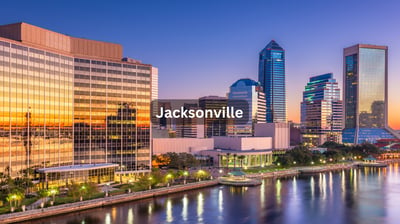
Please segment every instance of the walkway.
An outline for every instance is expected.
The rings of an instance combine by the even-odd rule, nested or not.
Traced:
[[[126,202],[148,198],[184,191],[202,188],[212,186],[218,185],[218,180],[212,180],[190,183],[183,185],[178,185],[139,192],[132,193],[128,193],[119,195],[78,202],[54,206],[42,209],[36,209],[30,210],[23,212],[18,212],[0,215],[0,223],[11,223],[37,219],[44,217],[51,216],[94,208],[106,206],[118,203]]]

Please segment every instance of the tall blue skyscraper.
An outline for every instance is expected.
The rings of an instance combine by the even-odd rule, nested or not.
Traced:
[[[340,90],[337,82],[332,73],[325,74],[311,77],[308,82],[303,93],[303,100],[301,104],[301,129],[303,141],[304,142],[314,146],[320,145],[327,141],[341,142],[342,120],[342,102],[340,99]]]
[[[283,48],[273,40],[259,53],[259,81],[264,89],[266,101],[266,122],[270,123],[275,122],[287,122],[286,107],[286,101],[285,78],[285,52]]]
[[[344,72],[343,76],[344,106],[344,119],[343,142],[348,143],[353,143],[357,144],[365,142],[375,143],[377,139],[394,138],[398,137],[396,133],[388,127],[388,102],[387,98],[388,94],[388,70],[387,61],[388,50],[387,46],[379,46],[373,45],[359,44],[344,49]]]

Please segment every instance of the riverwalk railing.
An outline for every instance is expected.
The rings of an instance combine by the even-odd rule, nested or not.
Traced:
[[[87,209],[105,206],[120,203],[143,199],[153,197],[164,195],[172,193],[201,188],[216,185],[218,184],[218,179],[208,180],[199,182],[189,183],[182,185],[173,185],[169,187],[158,188],[139,192],[135,192],[101,198],[94,199],[83,201],[59,205],[48,207],[41,209],[36,209],[0,215],[0,223],[8,223],[19,222],[28,220],[37,219],[43,217],[57,215],[71,212],[80,211]]]

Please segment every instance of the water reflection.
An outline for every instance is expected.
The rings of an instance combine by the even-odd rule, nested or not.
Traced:
[[[221,186],[175,194],[168,196],[128,203],[45,219],[38,221],[32,221],[27,223],[87,224],[92,223],[211,223],[311,223],[337,224],[348,223],[398,223],[400,216],[398,209],[400,205],[400,176],[398,163],[385,168],[371,168],[347,170],[306,176],[302,176],[274,179],[264,179],[261,186],[253,187],[233,187]]]
[[[172,208],[171,199],[169,198],[167,199],[166,208],[166,220],[167,222],[171,222],[173,221]]]
[[[182,200],[182,207],[183,205],[182,212],[182,217],[184,221],[187,221],[188,215],[188,199],[187,194],[185,194]]]
[[[134,219],[133,210],[132,208],[129,208],[128,212],[127,221],[128,224],[133,224],[134,223]]]
[[[201,191],[198,195],[197,202],[197,211],[198,223],[201,222],[203,222],[203,218],[204,206],[204,201],[203,194]]]

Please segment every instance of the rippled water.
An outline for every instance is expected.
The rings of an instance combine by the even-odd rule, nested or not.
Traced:
[[[220,186],[170,195],[163,197],[121,204],[109,207],[101,208],[29,222],[30,223],[84,224],[113,223],[141,223],[266,223],[299,223],[303,224],[310,223],[324,224],[339,223],[400,223],[400,172],[398,164],[393,164],[386,168],[369,168],[355,169],[321,174],[274,179],[264,179],[262,185],[257,187],[241,188],[236,187]]]

